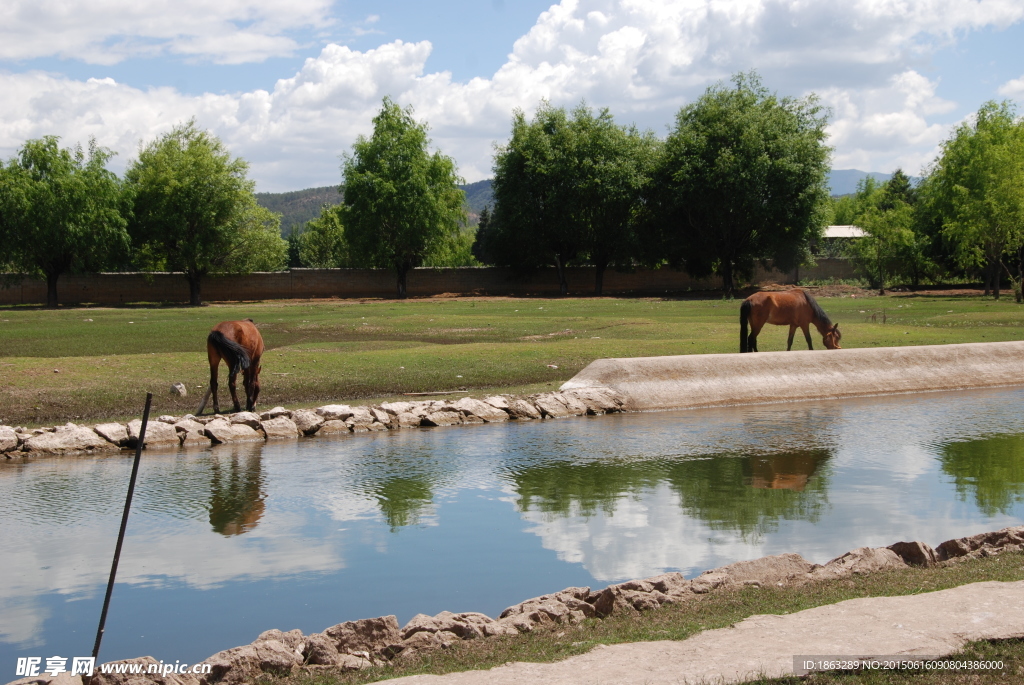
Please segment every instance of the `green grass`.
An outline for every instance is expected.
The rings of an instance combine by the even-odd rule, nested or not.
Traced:
[[[309,406],[330,401],[358,402],[423,391],[530,392],[553,389],[597,358],[735,352],[738,348],[738,300],[707,299],[521,298],[429,299],[425,300],[311,301],[217,305],[200,308],[154,307],[41,309],[21,307],[0,308],[0,423],[28,425],[126,418],[138,415],[145,391],[153,391],[155,412],[179,414],[194,411],[208,379],[204,336],[218,321],[252,317],[259,325],[269,350],[263,359],[261,406]],[[987,298],[907,295],[879,297],[818,297],[825,310],[842,326],[844,347],[937,344],[1021,339],[1024,328],[1024,308],[1006,297],[997,302]],[[786,329],[769,325],[758,340],[761,351],[785,349]],[[190,397],[173,399],[168,390],[174,382],[186,383]],[[797,350],[805,345],[798,333]]]
[[[974,582],[1024,580],[1024,553],[1006,552],[999,556],[970,560],[942,567],[899,569],[794,587],[747,587],[698,596],[686,603],[666,606],[644,614],[614,615],[604,619],[589,619],[576,626],[556,626],[517,636],[458,642],[449,649],[424,653],[422,657],[362,671],[343,674],[327,673],[302,673],[283,678],[266,677],[262,680],[268,685],[345,685],[371,682],[420,673],[440,674],[473,669],[486,669],[510,662],[551,662],[587,652],[596,645],[661,640],[683,640],[704,630],[727,627],[749,616],[761,614],[786,614],[854,598],[909,595],[946,589]],[[968,653],[997,654],[1011,665],[1007,670],[1016,680],[986,680],[976,682],[1021,682],[1024,666],[1024,640],[1000,643],[976,643],[969,648]],[[856,676],[837,676],[820,673],[806,682],[795,678],[765,681],[773,683],[856,683]],[[958,681],[908,674],[890,674],[895,680],[872,680],[864,682],[934,683]]]

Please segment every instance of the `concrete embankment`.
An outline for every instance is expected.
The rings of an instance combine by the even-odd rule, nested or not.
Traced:
[[[609,388],[625,398],[624,409],[634,411],[706,407],[963,389],[1024,384],[1024,342],[1001,342],[884,348],[699,355],[606,359],[596,360],[562,386],[562,390]]]

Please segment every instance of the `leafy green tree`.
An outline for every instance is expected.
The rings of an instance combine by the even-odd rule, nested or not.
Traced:
[[[708,88],[702,97],[679,111],[675,128],[667,139],[661,165],[653,181],[660,190],[660,230],[670,262],[699,277],[717,273],[722,277],[725,293],[733,293],[737,277],[750,275],[756,261],[772,261],[781,271],[796,267],[807,258],[809,241],[819,237],[829,216],[827,177],[831,149],[825,144],[827,115],[813,95],[800,100],[775,95],[766,90],[755,72],[734,75],[732,88],[719,84]]]
[[[494,180],[496,244],[490,251],[511,266],[530,267],[553,263],[557,268],[561,293],[566,295],[568,287],[565,268],[572,261],[592,263],[595,267],[595,293],[601,294],[604,274],[608,266],[632,267],[638,251],[636,212],[653,168],[658,142],[652,134],[618,126],[606,108],[596,114],[583,103],[570,114],[543,101],[530,123],[519,110],[514,115],[510,140],[496,155]]]
[[[943,143],[941,152],[932,169],[931,178],[935,200],[942,217],[943,231],[960,265],[967,268],[980,266],[986,270],[985,294],[991,289],[998,300],[1002,273],[1011,276],[1019,302],[1024,261],[1024,124],[1017,118],[1014,104],[986,102],[973,119],[958,126],[948,140]],[[1007,255],[1015,255],[1017,263],[1016,273],[1011,271],[1005,259]]]
[[[202,305],[201,280],[211,273],[247,273],[257,269],[282,269],[287,257],[287,243],[280,237],[279,216],[257,205],[253,194],[254,182],[246,178],[248,164],[240,158],[232,159],[222,142],[191,120],[178,126],[143,148],[126,173],[126,182],[133,211],[129,229],[138,248],[139,260],[145,268],[182,271],[189,285],[191,305]]]
[[[374,132],[370,138],[360,136],[354,145],[352,154],[345,157],[342,168],[344,183],[343,219],[353,259],[369,266],[396,270],[398,298],[407,297],[407,273],[459,239],[459,223],[465,221],[464,194],[458,187],[459,180],[454,161],[438,152],[428,153],[427,126],[414,121],[411,108],[403,109],[386,97],[380,112],[374,119]]]
[[[306,229],[298,239],[298,249],[301,265],[312,268],[341,268],[349,265],[349,249],[341,219],[341,212],[338,206],[323,205],[321,216],[306,223]]]
[[[26,141],[19,153],[0,169],[0,263],[25,274],[42,276],[47,281],[47,307],[58,307],[57,279],[64,273],[99,270],[127,251],[129,243],[125,220],[121,212],[121,186],[116,176],[104,167],[113,153],[90,142],[87,154],[79,145],[74,149],[61,149],[56,135]]]
[[[604,274],[609,266],[631,268],[641,252],[638,229],[640,221],[638,214],[644,191],[650,182],[660,145],[652,133],[640,133],[637,129],[617,126],[606,108],[596,116],[582,106],[575,110],[571,124],[576,136],[575,162],[579,195],[575,219],[582,224],[588,261],[595,266],[595,295],[602,295]]]
[[[565,267],[585,250],[586,234],[573,215],[578,211],[580,200],[575,177],[574,136],[566,110],[541,102],[532,122],[528,122],[522,110],[514,111],[510,141],[495,154],[492,186],[495,202],[493,221],[500,231],[492,242],[492,253],[500,259],[499,264],[521,268],[530,268],[555,263],[562,295],[567,294],[568,288]]]
[[[472,255],[479,263],[490,265],[496,264],[499,260],[494,255],[491,245],[496,227],[492,227],[491,210],[489,204],[481,210],[474,238],[473,244],[471,248]]]

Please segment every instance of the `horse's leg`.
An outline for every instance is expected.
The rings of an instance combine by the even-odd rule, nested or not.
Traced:
[[[255,407],[260,390],[259,379],[260,368],[260,357],[254,357],[251,361],[249,368],[244,371],[243,376],[243,381],[247,400],[246,407],[246,411],[253,411]]]
[[[791,324],[790,326],[787,345],[787,351],[791,350],[797,327],[797,324]]]
[[[229,387],[230,393],[233,403],[234,411],[238,413],[241,409],[236,390],[237,372],[229,372]]]
[[[804,324],[802,327],[803,332],[808,345],[808,350],[813,350],[812,340],[811,336],[809,332],[809,328],[808,324]]]

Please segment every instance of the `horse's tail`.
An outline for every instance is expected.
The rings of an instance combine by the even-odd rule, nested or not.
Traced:
[[[752,306],[750,300],[744,300],[740,309],[740,352],[744,353],[748,352],[748,319],[749,321]]]
[[[250,357],[247,351],[240,345],[236,342],[227,338],[222,332],[214,330],[208,335],[208,343],[212,345],[227,363],[231,374],[236,374],[241,370],[248,369],[250,365]]]

